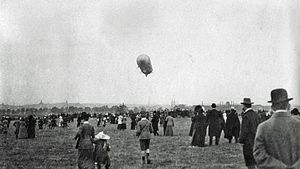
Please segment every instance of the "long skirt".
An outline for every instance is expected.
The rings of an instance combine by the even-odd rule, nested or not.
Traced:
[[[24,139],[28,138],[27,128],[25,126],[21,125],[19,129],[18,136],[19,139]]]
[[[173,127],[171,126],[167,126],[165,131],[165,135],[168,136],[173,136]]]
[[[78,168],[81,169],[95,169],[94,158],[93,153],[93,149],[79,149],[78,152]]]
[[[205,146],[205,136],[206,134],[201,130],[203,129],[196,129],[196,130],[194,129],[192,133],[192,140],[191,145],[194,146],[198,146],[202,147]]]

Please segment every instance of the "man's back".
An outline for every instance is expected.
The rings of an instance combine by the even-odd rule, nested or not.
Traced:
[[[207,119],[210,125],[218,125],[219,123],[219,119],[222,118],[222,113],[219,111],[215,109],[211,109],[213,110],[209,110],[207,114],[207,118],[209,119]]]
[[[139,136],[140,139],[151,139],[151,134],[153,131],[152,125],[150,121],[145,118],[141,118],[143,119],[141,120],[137,123],[137,132]]]
[[[300,117],[293,117],[286,112],[277,112],[268,120],[259,125],[257,132],[256,139],[255,137],[254,155],[259,164],[265,165],[269,162],[275,164],[274,160],[275,161],[281,161],[277,164],[283,163],[286,165],[292,165],[300,159],[300,134],[299,130],[300,126]],[[272,159],[267,161],[266,158]]]

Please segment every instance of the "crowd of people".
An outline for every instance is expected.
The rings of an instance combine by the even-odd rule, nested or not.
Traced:
[[[191,147],[202,147],[206,146],[219,145],[222,130],[224,133],[224,138],[228,139],[228,143],[242,143],[245,165],[250,169],[258,167],[261,168],[300,168],[300,135],[297,130],[300,126],[300,115],[297,107],[291,110],[289,102],[292,98],[288,98],[286,90],[282,89],[276,89],[271,92],[271,110],[266,112],[260,108],[257,112],[252,109],[253,103],[250,98],[244,98],[242,103],[243,107],[243,111],[239,114],[233,106],[224,112],[218,109],[216,104],[212,103],[211,108],[206,111],[204,107],[200,105],[195,106],[191,120],[191,125],[188,134],[192,138],[190,143]],[[75,115],[67,114],[50,115],[41,117],[34,117],[32,114],[27,117],[21,117],[14,120],[5,116],[0,119],[0,133],[6,137],[11,121],[13,121],[16,139],[35,138],[35,132],[36,124],[41,131],[47,124],[50,130],[56,127],[66,128],[77,117],[77,123],[78,131],[75,137],[77,141],[75,146],[79,151],[78,164],[79,169],[86,168],[90,169],[94,168],[96,163],[97,168],[101,168],[102,164],[106,168],[110,168],[110,159],[108,154],[110,147],[108,141],[110,137],[102,132],[95,134],[95,129],[88,121],[91,115],[83,111],[81,114],[76,113]],[[150,164],[150,145],[151,133],[155,136],[174,136],[175,117],[174,112],[166,110],[149,112],[143,111],[136,113],[130,111],[127,113],[109,113],[94,115],[97,120],[97,127],[101,126],[105,127],[108,123],[116,124],[118,130],[126,130],[127,118],[131,119],[130,126],[130,130],[135,130],[140,142],[141,156],[142,164]],[[205,139],[208,135],[208,145],[205,144]],[[159,133],[159,127],[163,129]]]

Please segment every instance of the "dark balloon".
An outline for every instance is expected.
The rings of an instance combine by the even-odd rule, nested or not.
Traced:
[[[137,58],[137,64],[142,72],[143,73],[144,73],[147,78],[147,75],[151,73],[153,71],[150,58],[149,56],[142,54],[143,55],[139,55]]]

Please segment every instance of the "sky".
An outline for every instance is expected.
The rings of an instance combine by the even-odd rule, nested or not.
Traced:
[[[300,19],[299,0],[192,0],[188,1],[178,0],[100,0],[96,1],[72,0],[0,0],[0,103],[11,104],[26,104],[39,103],[41,99],[45,103],[67,102],[94,103],[158,104],[170,104],[173,98],[177,104],[195,104],[231,101],[239,104],[244,97],[250,97],[254,103],[268,105],[271,90],[277,88],[285,88],[294,99],[291,104],[300,104],[300,85],[299,81],[300,63]],[[136,58],[143,53],[151,58],[153,73],[145,77],[138,68]]]

